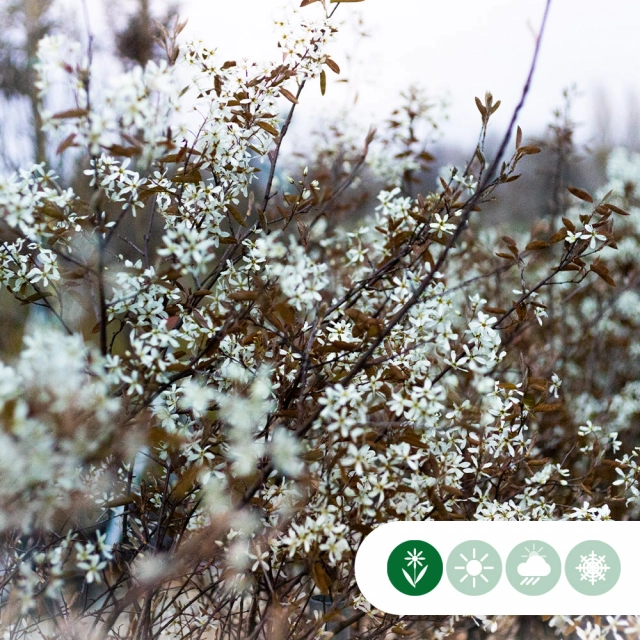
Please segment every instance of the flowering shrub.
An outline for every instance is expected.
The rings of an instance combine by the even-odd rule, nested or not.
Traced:
[[[618,150],[609,157],[607,184],[592,195],[574,186],[559,229],[542,220],[527,234],[505,235],[483,222],[482,206],[517,179],[521,161],[540,150],[524,143],[518,128],[512,156],[502,159],[510,136],[490,163],[483,144],[491,116],[500,105],[489,94],[480,102],[481,141],[467,165],[445,171],[436,190],[413,198],[412,173],[434,160],[396,119],[382,148],[406,148],[386,167],[378,150],[371,159],[371,169],[389,183],[366,218],[349,215],[349,195],[376,139],[373,130],[335,171],[302,169],[275,189],[281,145],[306,83],[340,70],[327,51],[336,31],[322,2],[278,24],[280,55],[271,65],[221,60],[200,42],[178,48],[177,33],[162,32],[167,63],[136,67],[99,89],[92,81],[91,56],[59,36],[42,40],[38,68],[44,129],[84,166],[84,182],[72,189],[41,164],[0,181],[0,281],[18,302],[42,308],[50,321],[30,321],[21,355],[0,369],[0,497],[2,622],[8,638],[321,638],[356,627],[360,637],[449,637],[470,626],[465,618],[404,620],[372,609],[354,585],[353,560],[361,539],[380,523],[396,519],[579,519],[638,518],[640,505],[637,423],[640,417],[637,332],[640,189],[640,158]],[[550,628],[590,638],[637,636],[636,618],[549,618]],[[489,617],[473,620],[488,632],[516,629],[523,620]],[[62,111],[50,111],[52,85],[65,84],[69,102]],[[309,603],[320,598],[326,610],[314,614]]]

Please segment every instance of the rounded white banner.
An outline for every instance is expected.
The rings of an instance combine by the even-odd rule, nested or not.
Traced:
[[[631,615],[640,614],[640,522],[599,521],[595,522],[549,521],[495,521],[451,522],[427,521],[423,522],[393,522],[381,525],[368,535],[361,545],[355,560],[355,576],[361,592],[372,605],[384,612],[400,615]]]

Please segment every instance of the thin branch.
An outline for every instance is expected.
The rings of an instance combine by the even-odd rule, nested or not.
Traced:
[[[266,216],[266,210],[269,202],[272,197],[271,190],[282,143],[289,129],[297,103],[293,103],[278,137],[275,150],[269,156],[271,161],[271,165],[262,205],[262,215]],[[296,95],[296,100],[298,100],[307,81],[303,80],[299,86]],[[266,217],[263,218],[262,224],[266,225]],[[268,231],[264,227],[263,231]]]

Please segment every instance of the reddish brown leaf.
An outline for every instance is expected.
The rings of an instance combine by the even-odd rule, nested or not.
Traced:
[[[567,230],[566,228],[562,228],[551,236],[550,241],[553,245],[554,244],[561,241],[565,238],[567,234]]]
[[[168,331],[172,330],[176,328],[180,321],[180,317],[178,316],[172,316],[166,319],[166,327]]]
[[[575,187],[567,187],[571,194],[580,199],[589,203],[593,203],[594,202],[592,197],[589,193],[582,189]]]
[[[612,204],[605,204],[604,206],[611,211],[612,211],[620,215],[627,216],[631,215],[630,214],[624,210],[617,206]]]
[[[508,310],[498,307],[494,307],[485,305],[484,307],[484,311],[491,314],[497,315],[501,315],[505,314]]]
[[[561,410],[563,405],[562,403],[543,403],[537,405],[533,407],[533,411],[537,413],[538,412],[553,412]]]
[[[520,126],[517,127],[515,146],[516,144],[516,149],[519,149],[521,145],[522,141],[522,135],[523,137],[522,131]]]
[[[329,594],[330,580],[320,562],[314,562],[311,567],[311,575],[318,589],[323,595]]]
[[[541,250],[549,247],[551,244],[545,241],[536,240],[528,243],[525,248],[526,250],[533,251]]]
[[[51,119],[66,119],[77,118],[85,116],[88,114],[88,110],[84,109],[76,108],[77,109],[72,109],[59,112],[53,115]]]
[[[280,135],[277,129],[267,122],[263,121],[264,120],[260,120],[255,124],[259,127],[276,138]]]
[[[74,142],[76,135],[75,133],[71,133],[61,142],[56,151],[56,155],[60,155],[66,149],[77,145],[74,145]]]
[[[340,68],[338,64],[330,58],[327,58],[325,61],[326,65],[336,74],[340,74]]]
[[[286,89],[284,88],[280,88],[280,91],[281,95],[294,104],[298,104],[299,102],[295,95]],[[315,0],[310,0],[313,1],[317,1]]]
[[[133,146],[129,147],[118,145],[111,145],[108,149],[111,154],[115,156],[132,157],[141,154],[141,149]]]
[[[613,287],[617,286],[615,282],[609,274],[609,271],[605,265],[597,261],[590,266],[590,271],[593,271],[595,273],[608,284]]]

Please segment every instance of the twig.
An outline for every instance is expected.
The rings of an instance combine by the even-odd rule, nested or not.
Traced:
[[[272,198],[271,191],[273,181],[282,143],[284,138],[288,131],[297,103],[293,103],[290,109],[284,124],[280,132],[273,155],[270,154],[271,165],[262,205],[262,213],[265,217],[266,211],[269,201]],[[303,80],[299,86],[296,95],[296,100],[298,100],[307,81]],[[266,225],[266,217],[262,220],[263,228],[263,232],[268,230],[263,226]]]

